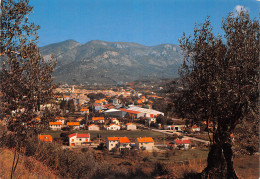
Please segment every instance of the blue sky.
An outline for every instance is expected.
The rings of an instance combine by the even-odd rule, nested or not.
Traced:
[[[209,16],[216,33],[221,33],[220,27],[222,18],[237,7],[243,6],[244,8],[248,9],[251,17],[259,18],[260,1],[254,0],[178,0],[34,0],[29,3],[34,7],[34,12],[30,16],[30,21],[40,25],[41,28],[38,33],[40,37],[39,42],[39,46],[43,46],[49,44],[63,41],[68,39],[72,39],[84,44],[92,40],[100,40],[116,42],[134,42],[150,46],[166,43],[178,44],[178,39],[182,36],[183,32],[190,35],[193,31],[195,23],[202,23]]]

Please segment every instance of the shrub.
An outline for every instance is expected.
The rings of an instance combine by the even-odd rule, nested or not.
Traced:
[[[170,172],[169,168],[166,166],[166,164],[160,162],[156,162],[154,165],[154,168],[152,174],[153,175],[157,176],[168,175]]]

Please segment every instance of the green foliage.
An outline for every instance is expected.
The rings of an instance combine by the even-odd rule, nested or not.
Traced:
[[[175,110],[181,117],[191,119],[196,123],[200,124],[203,120],[208,125],[212,122],[213,128],[212,127],[213,136],[210,140],[211,144],[211,149],[208,156],[208,166],[203,172],[202,176],[206,178],[214,176],[228,178],[237,178],[236,174],[233,167],[233,156],[231,134],[234,133],[236,126],[249,116],[253,116],[253,120],[258,120],[259,78],[259,51],[260,47],[259,40],[259,21],[250,19],[248,12],[242,11],[235,15],[231,13],[223,20],[222,25],[224,32],[224,36],[214,36],[211,24],[208,18],[202,25],[194,27],[194,37],[184,35],[180,40],[181,47],[184,54],[184,62],[180,71],[182,88],[176,93]]]

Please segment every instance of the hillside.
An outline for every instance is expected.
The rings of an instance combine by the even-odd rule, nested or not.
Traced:
[[[165,78],[170,78],[178,76],[178,69],[182,60],[180,48],[176,45],[168,44],[164,44],[150,47],[142,45],[136,43],[120,42],[91,41],[85,44],[81,44],[72,40],[68,40],[63,42],[48,45],[40,48],[42,54],[47,60],[52,53],[58,61],[54,74],[57,82],[63,82],[71,84],[115,84],[128,82],[140,79]]]
[[[22,157],[21,157],[18,163],[14,178],[58,178],[58,177],[54,175],[53,171],[50,170],[47,166],[31,157],[24,156]],[[0,148],[0,178],[10,178],[10,174],[14,155],[13,151],[7,148]]]

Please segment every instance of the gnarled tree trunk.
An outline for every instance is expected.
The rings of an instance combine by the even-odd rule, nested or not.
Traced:
[[[234,155],[232,149],[232,145],[228,142],[220,142],[222,143],[213,144],[211,145],[207,161],[208,164],[206,168],[202,171],[201,176],[203,178],[214,178],[219,179],[236,179],[238,178],[234,169],[233,164]]]

